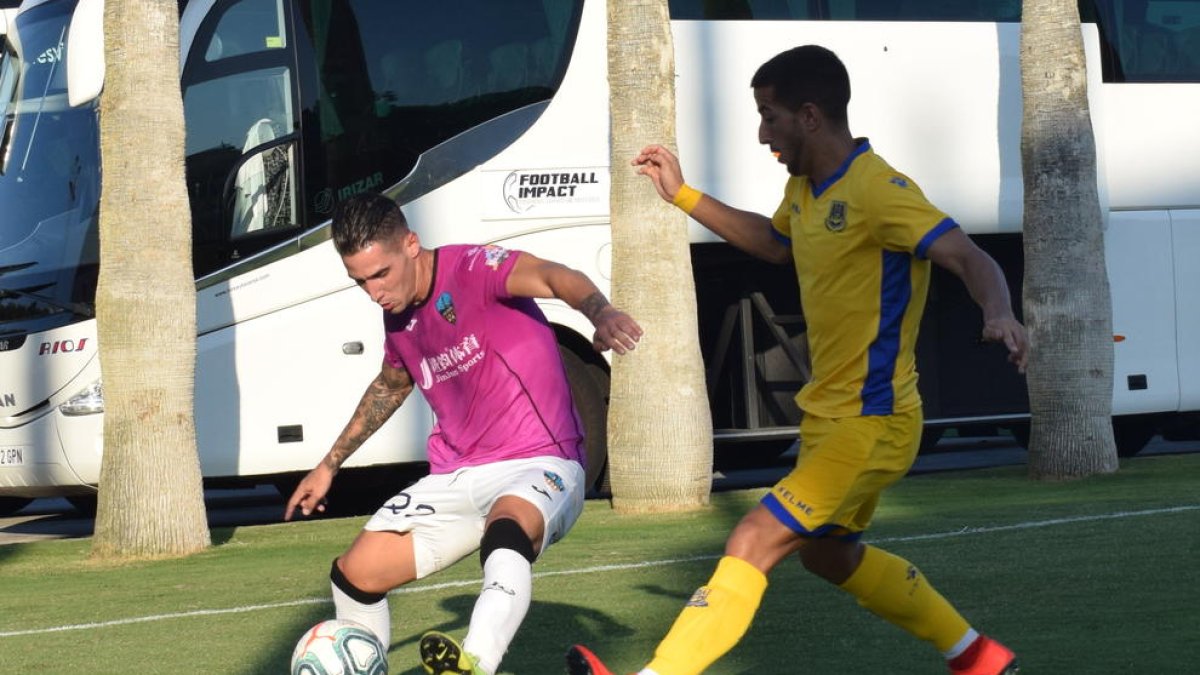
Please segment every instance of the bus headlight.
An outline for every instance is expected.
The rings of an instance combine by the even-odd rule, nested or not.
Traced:
[[[104,412],[103,390],[101,381],[97,381],[58,407],[64,415],[77,416],[95,414]]]

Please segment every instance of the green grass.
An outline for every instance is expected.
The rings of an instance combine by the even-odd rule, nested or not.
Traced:
[[[1200,655],[1200,454],[1129,459],[1115,475],[1068,483],[1032,483],[1016,468],[909,477],[887,494],[868,539],[915,562],[973,623],[1017,649],[1026,673],[1192,673]],[[0,662],[5,673],[284,673],[292,646],[304,629],[334,612],[328,598],[328,564],[353,539],[364,518],[213,530],[215,547],[190,559],[107,566],[89,562],[87,539],[0,546]],[[572,642],[585,641],[619,669],[632,671],[642,666],[690,593],[707,580],[728,532],[762,490],[715,494],[711,508],[699,513],[619,517],[602,502],[590,502],[579,525],[537,564],[533,607],[504,662],[504,672],[531,675],[563,672],[562,654]],[[891,674],[944,672],[935,651],[862,610],[848,597],[787,561],[774,572],[760,612],[743,642],[708,672],[726,674]],[[475,557],[392,595],[391,673],[416,673],[416,639],[433,627],[462,636],[476,595],[479,570]]]

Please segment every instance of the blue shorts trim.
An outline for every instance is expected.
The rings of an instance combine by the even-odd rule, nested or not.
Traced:
[[[773,493],[769,493],[761,499],[761,504],[779,521],[801,537],[813,539],[818,538],[830,538],[853,542],[860,541],[863,532],[849,532],[842,526],[834,524],[823,525],[811,531],[804,527],[783,505]]]

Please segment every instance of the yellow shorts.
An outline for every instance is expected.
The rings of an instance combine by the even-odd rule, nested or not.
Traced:
[[[795,468],[777,483],[761,502],[773,515],[799,535],[806,537],[835,537],[856,540],[869,525],[883,490],[906,474],[915,459],[919,446],[923,422],[922,410],[918,409],[886,416],[867,416],[832,419],[806,415],[800,425],[801,445]]]

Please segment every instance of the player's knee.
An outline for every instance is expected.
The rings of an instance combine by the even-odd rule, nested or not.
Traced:
[[[366,591],[354,585],[345,575],[338,564],[338,559],[334,558],[330,573],[331,583],[337,588],[359,604],[370,605],[375,604],[386,597],[386,593]]]
[[[480,561],[481,567],[493,552],[499,549],[509,549],[519,554],[532,564],[537,558],[533,543],[528,536],[516,521],[509,518],[499,518],[488,525],[481,540],[480,549]]]
[[[863,553],[861,543],[825,538],[818,538],[807,542],[800,550],[800,558],[805,568],[810,572],[836,585],[844,583],[853,573],[861,562]]]

